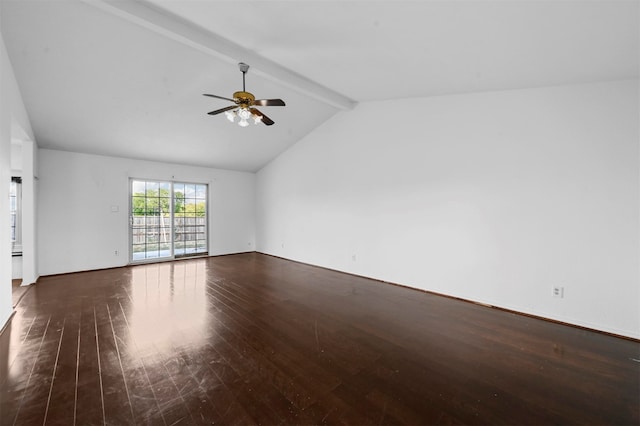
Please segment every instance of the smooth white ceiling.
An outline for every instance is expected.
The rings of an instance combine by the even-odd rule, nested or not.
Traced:
[[[103,0],[0,1],[2,31],[39,147],[249,171],[256,171],[341,109],[349,109],[357,102],[493,90],[513,89],[639,77],[639,3],[635,1],[234,1],[155,0],[151,2]],[[226,102],[201,96],[202,92],[229,96],[241,87],[242,77],[235,64],[241,60],[253,65],[247,76],[247,89],[260,98],[283,98],[288,106],[262,108],[277,123],[273,126],[253,126],[244,129],[205,112],[226,106]]]

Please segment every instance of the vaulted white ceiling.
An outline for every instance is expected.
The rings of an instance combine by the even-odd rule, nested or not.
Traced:
[[[53,1],[1,0],[0,25],[39,147],[248,171],[256,171],[337,112],[356,107],[358,102],[493,90],[525,88],[639,77],[639,3],[635,1],[294,1],[60,0]],[[229,105],[224,101],[201,96],[204,92],[229,97],[242,87],[242,76],[236,64],[241,61],[250,63],[246,89],[260,98],[283,98],[288,106],[261,108],[277,124],[240,128],[219,116],[211,117],[205,113]],[[372,126],[385,117],[372,117]]]

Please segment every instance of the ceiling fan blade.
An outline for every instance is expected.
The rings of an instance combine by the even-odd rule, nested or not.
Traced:
[[[210,94],[202,94],[205,96],[216,98],[233,102],[236,100],[228,98],[216,95]]]
[[[262,117],[262,120],[261,120],[265,125],[270,126],[274,124],[274,121],[272,120],[268,117],[258,110],[254,108],[250,108],[250,112],[254,114]]]
[[[265,106],[286,106],[285,102],[283,100],[279,99],[263,99],[259,100],[255,100],[252,105]]]
[[[238,106],[236,105],[232,105],[234,106],[231,106],[220,109],[206,113],[209,115],[216,115],[221,113],[227,111],[238,108]]]

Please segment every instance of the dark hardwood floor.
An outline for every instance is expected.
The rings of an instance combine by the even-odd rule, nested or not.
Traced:
[[[0,421],[1,425],[250,424],[536,424],[592,424],[637,425],[640,421],[640,343],[627,340],[258,254],[250,253],[45,277],[24,295],[12,320],[0,338]]]
[[[22,279],[12,279],[12,298],[13,306],[15,307],[23,296],[30,288],[30,286],[22,286]]]

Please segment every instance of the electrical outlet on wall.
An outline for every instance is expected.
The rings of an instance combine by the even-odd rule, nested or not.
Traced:
[[[564,287],[555,285],[552,288],[552,296],[558,298],[563,298],[564,296]]]

